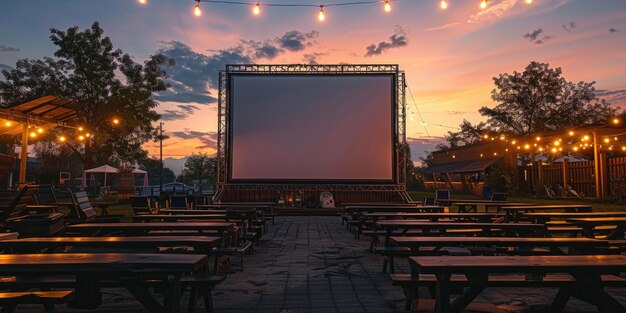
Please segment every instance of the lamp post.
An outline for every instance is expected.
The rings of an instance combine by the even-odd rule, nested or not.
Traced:
[[[163,122],[160,122],[159,128],[159,132],[160,152],[160,160],[159,181],[159,196],[161,196],[163,191],[163,144],[162,146],[163,138]]]

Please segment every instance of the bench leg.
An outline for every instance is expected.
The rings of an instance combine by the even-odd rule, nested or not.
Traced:
[[[601,312],[615,312],[626,313],[626,308],[621,303],[604,291],[604,290],[601,284],[601,279],[599,274],[592,274],[576,272],[577,273],[571,273],[573,277],[577,280],[576,289],[585,290],[585,294],[595,302]]]
[[[188,310],[189,313],[195,313],[197,309],[197,300],[199,296],[198,291],[198,287],[194,285],[190,289],[189,301]]]
[[[488,276],[483,274],[471,275],[467,274],[470,285],[467,291],[466,291],[456,298],[450,305],[447,312],[462,312],[486,287],[488,279]]]
[[[559,288],[556,295],[551,304],[549,310],[549,312],[561,312],[565,307],[571,295],[572,290],[568,287],[563,287]]]

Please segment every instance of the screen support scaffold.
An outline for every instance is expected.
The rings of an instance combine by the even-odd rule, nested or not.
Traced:
[[[304,65],[300,64],[278,65],[265,65],[245,64],[243,65],[227,65],[225,70],[219,72],[217,162],[217,190],[214,198],[215,202],[221,202],[271,201],[276,194],[285,193],[293,194],[298,193],[305,196],[315,196],[323,191],[344,195],[344,199],[336,199],[338,203],[349,202],[369,201],[374,202],[406,201],[410,199],[406,194],[406,165],[407,159],[406,128],[405,81],[404,72],[400,70],[398,65],[379,64],[375,65],[345,65],[341,64],[331,65]],[[393,76],[393,125],[393,179],[388,183],[361,182],[311,181],[240,182],[231,180],[232,153],[230,144],[232,128],[229,124],[232,120],[231,78],[235,75],[319,75],[331,76],[346,75],[369,75],[377,75],[385,74]],[[380,197],[372,196],[376,194],[382,195]]]

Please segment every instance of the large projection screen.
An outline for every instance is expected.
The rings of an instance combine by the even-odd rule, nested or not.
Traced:
[[[288,75],[261,75],[235,74],[230,77],[229,107],[230,125],[229,139],[230,157],[230,181],[315,181],[394,182],[394,151],[395,123],[394,74]]]

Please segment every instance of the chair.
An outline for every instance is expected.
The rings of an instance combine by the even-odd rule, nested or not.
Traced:
[[[70,216],[80,222],[119,222],[120,218],[116,216],[98,216],[96,210],[92,206],[86,192],[82,191],[80,192],[72,193],[72,199],[73,205],[71,209]]]
[[[187,196],[185,195],[174,195],[170,196],[170,209],[175,209],[184,210],[188,209]]]
[[[493,194],[492,192],[491,199],[493,201],[506,201],[507,195],[509,194],[502,192],[494,192]]]
[[[40,205],[56,204],[57,200],[57,198],[55,194],[54,187],[53,185],[48,184],[46,185],[40,185],[36,186],[36,192],[34,198],[34,200],[35,204]]]
[[[437,205],[444,204],[450,202],[451,198],[449,189],[445,189],[443,190],[436,190],[435,199],[436,206]]]
[[[146,196],[131,196],[130,199],[131,202],[131,206],[135,215],[141,215],[152,214],[152,207],[150,197]]]
[[[25,185],[20,189],[15,197],[11,199],[9,193],[5,193],[0,202],[0,225],[4,225],[11,230],[19,232],[21,236],[38,236],[49,235],[58,232],[63,228],[64,222],[63,214],[59,213],[49,213],[57,206],[45,205],[33,205],[35,202],[35,195],[38,189],[38,185]],[[32,211],[38,212],[44,210],[48,212],[44,213],[36,214],[31,214]]]

